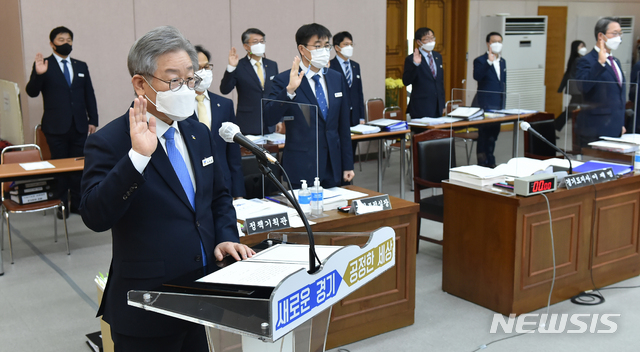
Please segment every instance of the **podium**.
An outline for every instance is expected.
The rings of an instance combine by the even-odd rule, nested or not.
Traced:
[[[323,246],[317,249],[320,257],[324,257],[320,270],[313,274],[308,274],[308,264],[297,265],[281,253],[290,253],[294,258],[296,253],[308,253],[308,245],[299,243],[307,238],[296,234],[276,234],[270,237],[274,242],[285,242],[268,247],[250,259],[232,264],[205,276],[194,273],[166,284],[158,291],[128,291],[128,305],[203,325],[206,331],[210,351],[220,352],[279,351],[324,351],[331,307],[396,264],[395,231],[389,227],[382,227],[372,232],[365,246]],[[315,236],[344,236],[348,234],[319,234]],[[247,272],[247,280],[241,276]],[[363,236],[360,232],[352,236]],[[235,279],[241,282],[227,281]]]

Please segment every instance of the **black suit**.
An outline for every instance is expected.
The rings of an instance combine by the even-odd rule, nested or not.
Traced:
[[[81,215],[86,226],[97,232],[111,230],[113,243],[112,258],[107,284],[98,314],[103,316],[115,333],[138,337],[168,336],[192,328],[192,323],[129,306],[126,293],[130,290],[152,290],[172,279],[203,267],[201,244],[209,262],[216,261],[213,254],[215,246],[226,241],[238,242],[235,211],[232,205],[232,199],[225,187],[220,162],[204,162],[215,156],[216,148],[212,135],[206,126],[190,118],[177,123],[190,157],[195,183],[194,211],[165,151],[159,141],[156,149],[142,174],[137,171],[128,153],[132,147],[129,129],[129,113],[127,112],[88,138],[85,150],[86,157],[82,185]]]
[[[407,110],[412,118],[431,117],[440,117],[445,107],[444,76],[442,65],[442,57],[439,52],[431,51],[436,69],[436,77],[434,77],[430,68],[428,58],[421,54],[422,60],[419,66],[416,66],[413,61],[414,54],[409,55],[405,60],[404,67],[403,80],[404,86],[412,85],[411,98]]]
[[[239,60],[238,64],[235,70],[231,73],[226,70],[220,84],[220,90],[222,94],[229,94],[236,87],[238,95],[238,102],[236,114],[238,125],[243,134],[257,135],[270,133],[274,132],[275,127],[264,124],[263,129],[260,128],[261,124],[261,99],[268,97],[272,84],[272,80],[278,73],[277,63],[262,57],[263,71],[265,73],[264,90],[248,56],[246,56]]]
[[[55,57],[52,55],[45,59],[48,63],[48,70],[39,76],[36,72],[34,63],[30,79],[25,89],[28,95],[35,98],[42,92],[44,109],[42,120],[42,130],[45,136],[51,152],[52,159],[79,157],[83,155],[83,150],[88,131],[88,124],[98,126],[97,104],[87,64],[81,61],[68,57],[67,59],[73,70],[72,84],[69,86]],[[80,177],[75,175],[59,178],[59,190],[61,200],[67,200],[67,189],[71,188],[72,205],[75,209],[78,205],[80,198],[79,191]]]
[[[350,123],[352,127],[359,124],[361,119],[365,121],[365,112],[361,72],[359,64],[353,60],[349,60],[348,63],[350,64],[352,80],[352,85],[347,90],[350,102],[351,116]],[[346,77],[342,65],[336,56],[335,58],[330,61],[330,68],[342,74],[346,82]]]

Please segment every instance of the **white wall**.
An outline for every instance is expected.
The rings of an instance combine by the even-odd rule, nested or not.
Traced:
[[[241,55],[245,53],[240,40],[241,32],[250,27],[260,28],[267,35],[267,57],[278,62],[280,72],[289,68],[296,53],[295,32],[303,24],[317,22],[329,28],[332,33],[345,30],[352,32],[356,46],[353,59],[362,65],[365,98],[384,95],[386,2],[382,0],[262,0],[214,0],[206,1],[184,0],[118,0],[100,1],[46,0],[11,0],[12,5],[18,3],[21,18],[22,38],[14,31],[18,25],[4,21],[0,22],[3,33],[13,33],[11,40],[22,44],[22,52],[14,50],[3,53],[4,61],[20,62],[18,66],[10,71],[0,67],[0,78],[9,79],[10,72],[20,72],[17,80],[22,93],[28,80],[36,53],[40,52],[47,57],[51,54],[48,35],[53,28],[63,25],[74,31],[74,47],[71,56],[88,63],[96,95],[101,126],[125,113],[133,97],[133,93],[126,65],[127,52],[135,40],[151,29],[161,25],[174,25],[193,43],[202,45],[211,52],[214,65],[214,81],[211,90],[219,94],[219,84],[227,64],[229,50],[233,45]],[[33,127],[40,122],[43,109],[41,97],[31,99],[24,93],[22,99],[26,139],[32,140]],[[235,92],[227,97],[235,98]]]
[[[565,58],[569,57],[570,46],[572,41],[584,37],[577,34],[577,22],[579,16],[613,16],[617,15],[634,16],[636,20],[633,38],[623,38],[623,40],[633,40],[634,42],[640,38],[640,1],[636,0],[619,1],[613,0],[606,1],[596,0],[566,1],[534,0],[523,0],[519,1],[509,0],[470,0],[468,38],[467,89],[476,91],[477,85],[473,78],[473,60],[486,52],[486,33],[480,33],[480,17],[502,13],[518,16],[531,16],[538,15],[538,6],[567,6],[567,24],[566,49]],[[505,57],[507,61],[507,68],[509,58]],[[593,32],[587,35],[593,36]]]

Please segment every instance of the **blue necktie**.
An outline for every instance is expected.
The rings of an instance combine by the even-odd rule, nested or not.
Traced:
[[[66,80],[69,86],[71,86],[71,78],[69,69],[67,65],[68,60],[61,60],[61,61],[63,64],[63,68],[64,68],[63,72]]]
[[[349,63],[345,61],[344,63],[346,71],[346,76],[347,82],[350,88],[352,85],[352,75]]]
[[[185,162],[182,156],[176,147],[174,136],[176,130],[171,126],[163,135],[166,141],[166,149],[168,157],[184,190],[191,205],[195,210],[195,191]],[[206,266],[206,255],[202,243],[201,244],[201,248],[203,260],[203,266]]]
[[[326,121],[328,110],[327,103],[322,86],[320,83],[320,77],[319,75],[315,75],[314,74],[313,79],[315,82],[315,92],[317,101],[321,111],[322,116]]]

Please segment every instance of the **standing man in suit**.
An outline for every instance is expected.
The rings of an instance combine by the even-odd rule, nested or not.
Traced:
[[[502,45],[502,34],[495,32],[491,32],[486,36],[486,41],[488,52],[474,59],[474,66],[473,77],[478,83],[478,91],[475,98],[474,106],[478,106],[485,110],[490,109],[504,109],[506,102],[506,63],[505,59],[501,57]],[[495,146],[500,130],[500,123],[479,124],[478,130],[479,134],[477,144],[477,159],[478,165],[492,167],[496,167],[496,162],[494,154]]]
[[[596,46],[578,62],[576,79],[583,82],[578,83],[583,95],[583,104],[578,119],[577,127],[581,147],[587,146],[589,142],[598,140],[600,136],[618,137],[626,131],[624,126],[626,97],[625,80],[619,60],[613,57],[612,52],[618,48],[622,39],[622,31],[618,18],[606,17],[597,21],[595,28]]]
[[[273,133],[277,128],[273,125],[264,124],[261,117],[261,99],[267,97],[271,89],[273,79],[278,73],[277,63],[264,57],[266,46],[265,34],[257,28],[249,28],[242,35],[243,48],[247,51],[247,55],[240,60],[234,48],[230,49],[228,65],[220,84],[220,90],[222,94],[228,94],[236,87],[238,95],[237,115],[238,125],[242,133],[246,135],[257,135]]]
[[[421,27],[415,33],[415,46],[414,53],[406,57],[404,65],[403,82],[405,86],[412,85],[411,96],[407,109],[412,118],[431,117],[440,117],[446,113],[445,108],[444,75],[442,64],[442,57],[440,53],[433,51],[436,43],[436,38],[433,31],[425,27]]]
[[[350,105],[351,121],[351,127],[365,122],[365,112],[363,92],[360,67],[358,63],[350,59],[353,54],[353,38],[349,32],[344,31],[336,34],[333,38],[333,43],[336,54],[335,58],[330,61],[330,68],[342,74],[347,82]]]
[[[279,122],[286,116],[294,116],[286,122],[286,142],[283,154],[283,165],[291,180],[294,188],[300,188],[300,180],[306,180],[310,185],[317,175],[324,188],[339,186],[344,182],[350,182],[354,176],[350,129],[350,104],[346,97],[348,87],[344,78],[337,72],[327,68],[332,47],[330,43],[331,33],[326,27],[316,23],[301,26],[295,36],[298,50],[302,58],[295,56],[292,68],[276,76],[269,98],[282,101],[288,101],[294,104],[271,102],[266,105],[265,120],[272,124]],[[310,109],[306,106],[298,107],[295,103],[310,105],[317,107]]]
[[[98,313],[109,323],[116,351],[208,351],[204,328],[200,325],[128,306],[126,293],[130,290],[151,290],[165,283],[230,255],[238,260],[253,256],[253,250],[238,243],[236,217],[231,198],[225,186],[221,166],[215,159],[216,147],[212,135],[206,126],[190,118],[194,113],[195,88],[201,79],[193,74],[198,61],[195,49],[176,28],[166,26],[153,29],[135,42],[128,55],[128,66],[134,91],[137,97],[127,113],[116,119],[88,138],[85,150],[85,167],[82,182],[81,215],[86,226],[95,231],[112,230],[113,249],[109,277]]]
[[[42,92],[44,109],[41,126],[51,153],[52,159],[79,157],[83,156],[83,149],[88,134],[94,133],[98,124],[97,104],[88,68],[86,63],[69,57],[72,50],[73,34],[67,27],[57,27],[50,32],[50,45],[53,50],[53,54],[44,60],[42,53],[37,53],[26,91],[29,96],[35,98]],[[81,174],[72,174],[58,177],[59,198],[68,206],[67,191],[71,190],[71,211],[77,213],[80,200],[80,182]],[[63,214],[58,210],[57,218],[62,218]]]
[[[222,165],[225,183],[232,197],[237,198],[241,198],[245,196],[244,176],[242,170],[240,148],[238,144],[234,143],[226,143],[220,136],[218,131],[223,122],[229,122],[237,124],[233,106],[232,100],[223,97],[206,90],[210,87],[212,80],[212,76],[213,64],[210,64],[211,54],[200,45],[195,46],[198,57],[199,70],[195,74],[203,79],[196,88],[195,106],[196,118],[211,130],[218,152],[216,161]]]

